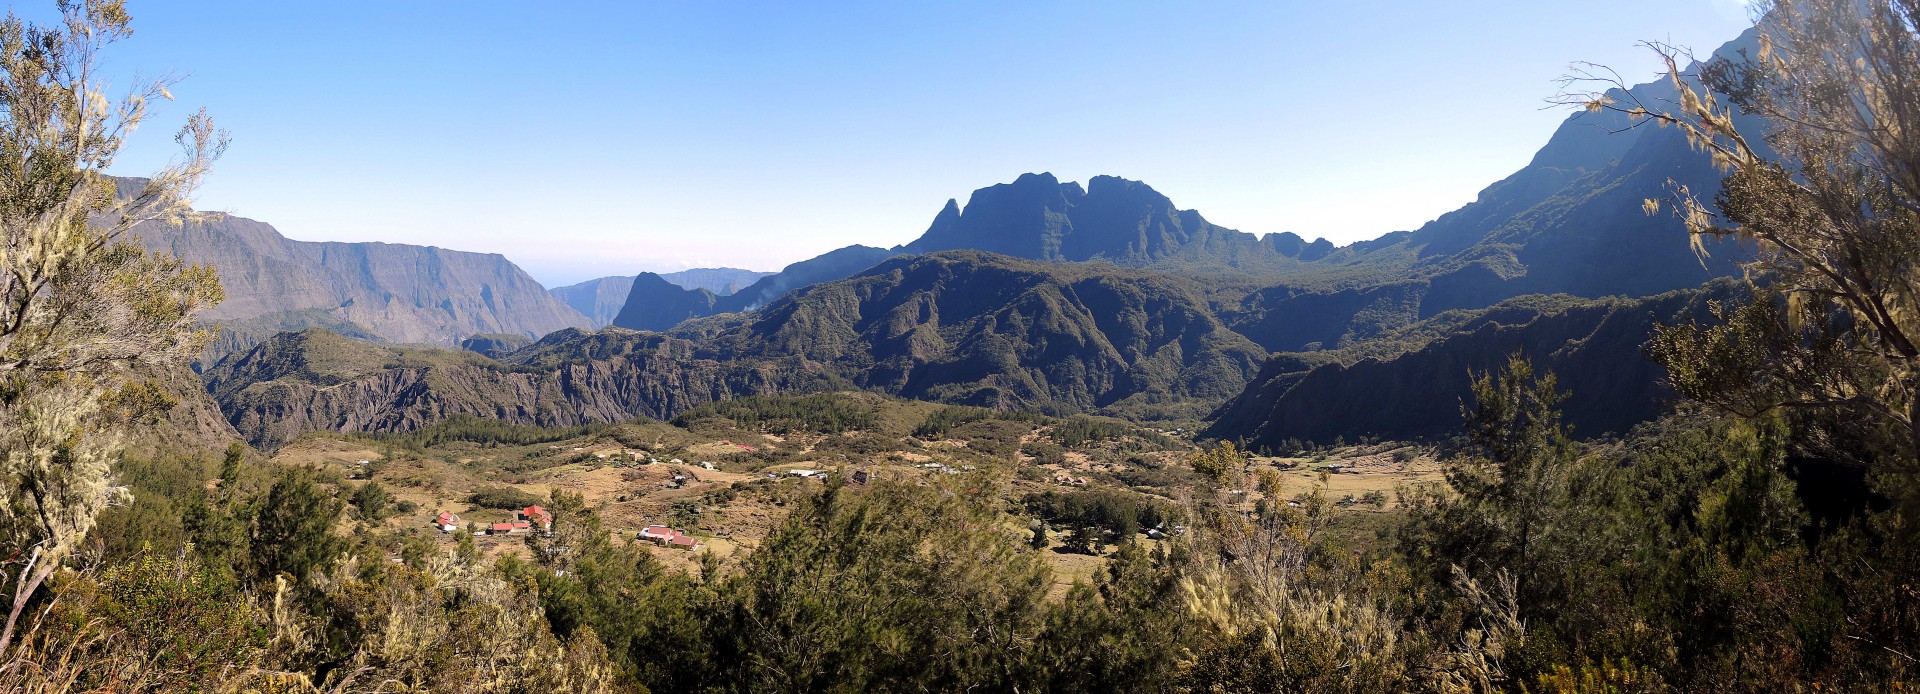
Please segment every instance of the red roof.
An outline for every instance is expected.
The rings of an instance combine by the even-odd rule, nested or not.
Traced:
[[[513,529],[513,525],[509,523],[493,523],[490,528],[492,531],[501,532],[509,532]]]
[[[676,536],[670,539],[669,542],[676,545],[686,546],[690,547],[696,545],[697,541],[690,536],[676,534]]]

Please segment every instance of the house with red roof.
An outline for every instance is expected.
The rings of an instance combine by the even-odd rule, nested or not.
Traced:
[[[525,507],[520,513],[520,519],[538,526],[543,530],[550,529],[553,518],[550,512],[538,505]]]
[[[658,525],[651,525],[642,529],[637,538],[666,546],[689,550],[697,547],[698,542],[696,538],[666,526]]]
[[[435,516],[432,525],[443,532],[452,532],[457,529],[459,520],[455,514],[447,511],[441,511]]]

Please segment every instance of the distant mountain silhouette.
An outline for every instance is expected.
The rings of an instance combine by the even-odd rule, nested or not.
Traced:
[[[633,276],[608,276],[572,285],[550,289],[549,293],[589,319],[593,328],[608,326],[624,304],[634,281]]]
[[[687,289],[705,289],[719,296],[728,296],[734,294],[758,281],[776,273],[747,270],[735,268],[694,268],[670,273],[660,273],[661,277],[674,284]]]

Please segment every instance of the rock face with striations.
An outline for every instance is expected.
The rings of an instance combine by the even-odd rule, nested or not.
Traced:
[[[497,333],[537,336],[569,327],[588,328],[590,321],[554,297],[519,268],[502,256],[400,244],[289,241],[266,223],[228,215],[217,214],[177,227],[155,224],[134,230],[143,246],[216,268],[227,293],[225,301],[204,314],[204,319],[225,325],[243,338],[230,346],[237,349],[278,330],[316,325],[354,330],[386,341],[453,346],[470,334]]]
[[[206,373],[206,383],[224,415],[248,441],[259,447],[275,447],[311,431],[362,432],[409,431],[458,413],[539,426],[570,426],[592,422],[614,422],[639,417],[667,418],[692,407],[735,396],[821,389],[799,371],[790,378],[763,364],[734,364],[694,359],[692,344],[662,335],[613,329],[594,334],[571,328],[551,334],[525,351],[539,356],[557,349],[575,349],[588,357],[537,364],[494,361],[473,352],[375,344],[316,329],[277,335],[244,354],[231,355]],[[597,352],[579,345],[583,342],[606,343]]]

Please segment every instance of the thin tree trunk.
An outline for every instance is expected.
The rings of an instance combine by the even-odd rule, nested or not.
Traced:
[[[40,557],[43,549],[36,547],[21,575],[21,583],[17,586],[10,611],[3,631],[0,631],[0,655],[4,655],[9,650],[18,619],[31,597],[38,587],[52,572],[56,565],[51,563],[35,569],[35,565]]]

